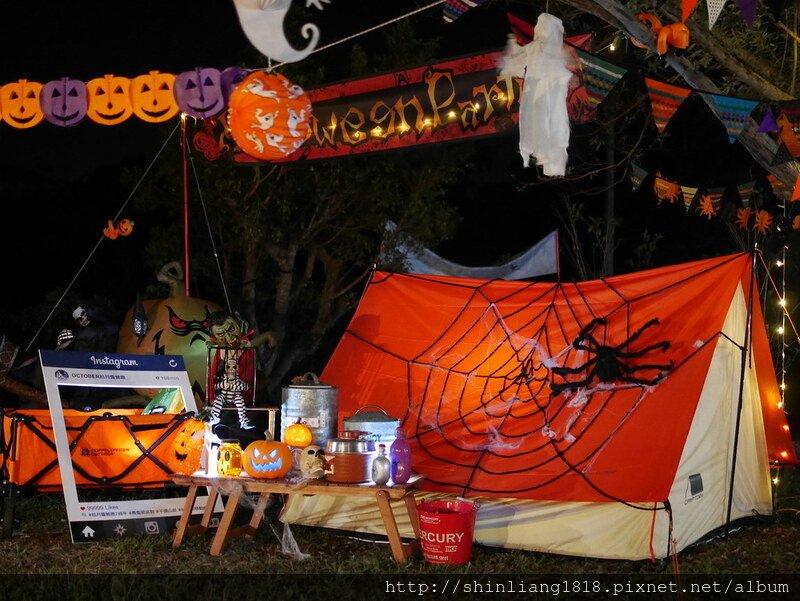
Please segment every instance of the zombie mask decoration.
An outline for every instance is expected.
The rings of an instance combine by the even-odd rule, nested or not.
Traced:
[[[44,117],[48,122],[61,127],[67,127],[76,125],[85,119],[88,109],[86,84],[82,81],[65,77],[58,80],[51,81],[44,85],[41,94],[40,102]]]
[[[135,77],[131,82],[130,93],[133,113],[142,120],[153,123],[158,123],[166,121],[177,115],[179,108],[175,100],[173,89],[176,78],[175,74],[163,73],[156,71],[150,71],[149,73]]]
[[[16,82],[6,84],[0,88],[0,105],[2,105],[4,119],[8,125],[16,128],[25,129],[30,128],[40,123],[44,118],[40,103],[40,96],[43,87],[41,83],[21,79]]]
[[[102,77],[93,79],[87,82],[88,107],[87,114],[91,120],[103,125],[114,125],[124,122],[134,113],[130,98],[130,79],[111,74],[107,74]]]
[[[178,75],[174,85],[174,95],[180,110],[188,115],[200,118],[210,118],[220,113],[226,107],[226,100],[223,94],[222,75],[218,69],[212,68],[197,68],[191,71],[186,71]]]

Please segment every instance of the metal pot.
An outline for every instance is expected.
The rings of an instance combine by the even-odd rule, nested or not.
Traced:
[[[368,432],[363,437],[373,441],[376,445],[380,443],[385,443],[387,450],[395,439],[395,432],[400,426],[400,420],[392,417],[381,407],[377,405],[365,405],[356,410],[352,416],[343,420],[345,430]],[[364,411],[369,408],[374,408],[376,411]]]
[[[313,444],[323,446],[328,439],[335,438],[337,425],[338,391],[334,386],[321,382],[315,374],[309,372],[297,381],[282,388],[281,425],[280,440],[283,440],[284,433],[287,427],[301,418],[303,423],[309,427],[313,436]]]
[[[339,438],[329,439],[326,443],[325,456],[331,470],[326,479],[334,482],[349,483],[361,483],[371,481],[371,466],[375,448],[374,442],[359,437],[363,432],[343,431],[339,433]]]

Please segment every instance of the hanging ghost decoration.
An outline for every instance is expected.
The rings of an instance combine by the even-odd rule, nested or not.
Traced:
[[[312,39],[304,49],[298,50],[289,44],[283,30],[283,22],[293,0],[233,0],[236,8],[241,26],[250,43],[266,57],[283,62],[297,62],[305,58],[316,48],[320,35],[318,27],[309,23],[304,24],[301,29],[303,37]],[[313,2],[317,9],[322,9],[321,3]]]
[[[569,56],[563,45],[564,28],[560,19],[547,13],[541,13],[536,23],[533,41],[515,52],[516,56],[506,60],[501,73],[524,78],[522,94],[520,101],[519,118],[520,139],[519,146],[524,166],[528,167],[531,155],[542,168],[545,176],[564,176],[566,168],[569,139],[569,120],[567,108],[568,85],[572,74],[568,67]],[[521,58],[518,52],[525,52]]]
[[[221,71],[214,68],[198,68],[178,74],[174,86],[174,96],[181,111],[191,116],[201,118],[208,118],[213,117],[223,111],[227,103],[223,92]]]
[[[66,127],[77,125],[86,117],[88,107],[86,85],[83,81],[65,77],[60,79],[51,81],[45,84],[41,93],[40,101],[45,120],[57,126]]]

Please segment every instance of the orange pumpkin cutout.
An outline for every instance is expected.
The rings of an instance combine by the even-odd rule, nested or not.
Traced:
[[[5,84],[0,90],[0,104],[3,108],[3,115],[7,124],[13,127],[23,129],[30,128],[40,123],[44,118],[40,103],[40,97],[43,84],[21,79],[17,82]]]
[[[309,427],[301,422],[301,418],[298,418],[297,422],[288,426],[284,432],[284,443],[291,447],[304,448],[312,444],[313,440],[313,433]]]
[[[267,440],[258,440],[249,444],[245,450],[242,459],[242,466],[249,476],[254,478],[271,479],[282,478],[288,473],[292,466],[293,455],[289,447],[282,442]]]
[[[190,475],[199,470],[205,435],[205,422],[196,418],[186,419],[184,424],[178,429],[172,439],[171,448],[167,460],[167,465],[174,473]]]
[[[128,119],[133,113],[133,109],[130,98],[130,79],[111,74],[107,74],[100,78],[91,79],[87,84],[87,90],[88,104],[87,115],[92,121],[104,125],[113,125],[121,123]]]
[[[176,115],[179,111],[173,92],[176,75],[157,71],[150,71],[149,73],[135,77],[131,82],[130,94],[133,111],[136,116],[145,121],[155,123],[167,121]]]
[[[307,137],[311,112],[311,102],[301,87],[294,84],[282,75],[257,71],[249,75],[236,86],[229,99],[229,127],[232,136],[240,148],[247,154],[256,158],[268,160],[280,160],[298,150]]]

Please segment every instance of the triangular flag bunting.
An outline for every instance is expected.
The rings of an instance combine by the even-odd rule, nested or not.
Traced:
[[[753,180],[736,186],[744,209],[749,207],[754,189],[755,181]]]
[[[719,210],[721,207],[721,199],[724,192],[725,188],[709,188],[705,194],[701,195],[698,208],[698,212],[709,219],[718,214]]]
[[[773,218],[766,210],[760,210],[755,213],[754,226],[752,228],[761,234],[765,234],[770,228],[773,222]]]
[[[755,20],[757,8],[757,0],[736,0],[742,14],[742,16],[748,28],[752,28]]]
[[[706,0],[708,14],[709,24],[709,30],[713,28],[719,16],[727,1],[728,0]]]
[[[698,187],[696,187],[681,185],[681,189],[683,194],[683,198],[685,209],[689,211],[694,200],[697,195]]]
[[[715,214],[718,213],[721,206],[721,199],[725,191],[725,187],[715,187],[708,189],[708,194],[711,199],[713,205],[715,210]]]
[[[793,202],[800,200],[800,175],[798,175],[794,187],[793,192],[790,198],[790,201]]]
[[[686,21],[694,10],[699,1],[700,0],[681,0],[681,21],[684,22]]]
[[[715,113],[725,126],[728,134],[729,142],[733,143],[740,135],[749,121],[750,115],[759,103],[759,101],[721,95],[709,93],[701,92],[701,96],[713,107]]]
[[[470,9],[483,4],[488,0],[447,0],[443,8],[443,17],[444,21],[449,23],[454,21]]]
[[[652,111],[659,134],[663,134],[668,122],[678,109],[686,98],[691,94],[692,90],[675,86],[650,78],[644,78],[645,82],[651,101]]]
[[[632,190],[637,190],[640,186],[643,181],[649,174],[645,169],[635,163],[631,163],[631,172],[630,177],[632,185]]]
[[[773,133],[779,131],[779,126],[776,120],[775,115],[771,108],[768,108],[758,128],[758,132],[763,133]]]
[[[603,101],[614,86],[627,72],[625,68],[615,65],[586,52],[578,50],[577,54],[582,65],[582,81],[587,90],[588,100],[591,107],[595,108]]]
[[[773,191],[774,191],[784,186],[783,181],[773,174],[770,173],[766,176],[769,183]]]
[[[771,163],[774,166],[783,164],[793,160],[792,156],[784,143],[780,142]]]
[[[777,119],[779,127],[779,137],[792,157],[796,158],[800,157],[800,110],[794,109],[783,109]]]
[[[654,189],[659,202],[676,203],[681,192],[681,188],[678,184],[665,179],[661,177],[658,173],[654,181]]]

